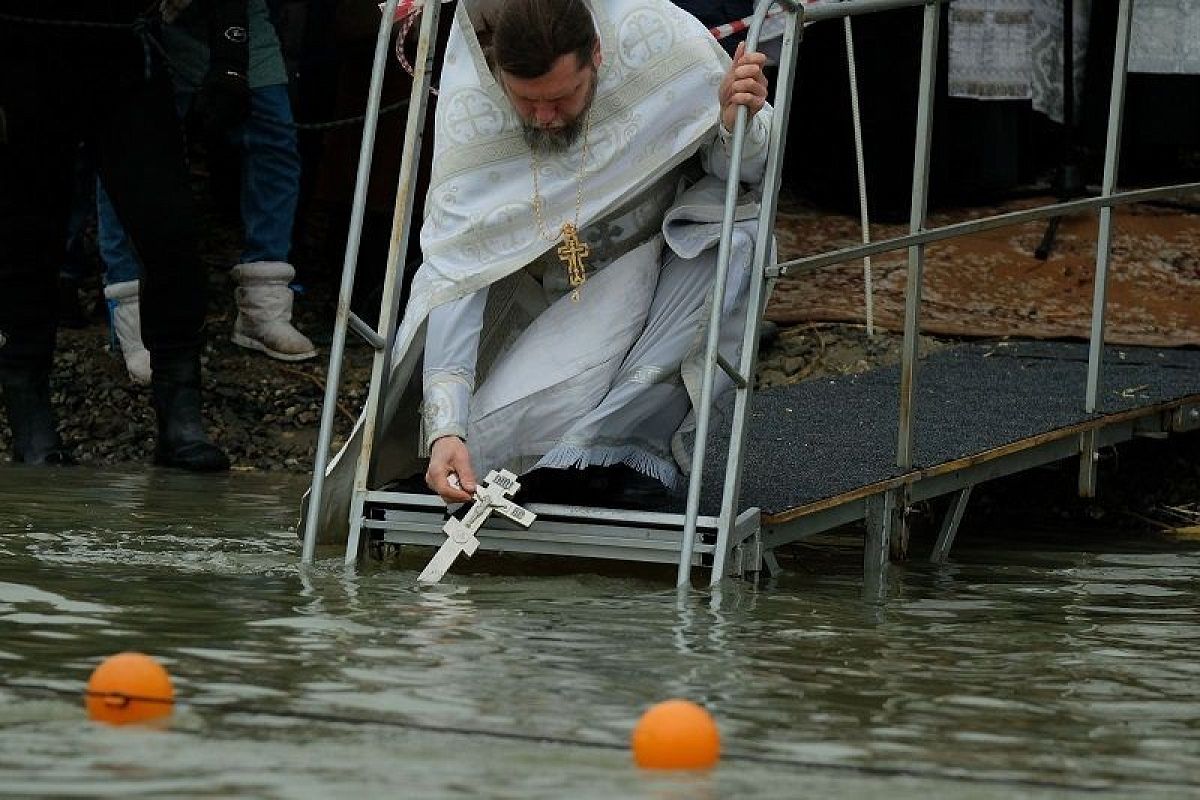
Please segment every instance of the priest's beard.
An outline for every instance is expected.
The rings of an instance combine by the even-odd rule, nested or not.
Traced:
[[[522,118],[522,133],[524,140],[533,152],[540,155],[560,154],[568,150],[578,140],[584,129],[594,100],[598,81],[594,69],[587,100],[578,115],[556,127],[543,127]]]

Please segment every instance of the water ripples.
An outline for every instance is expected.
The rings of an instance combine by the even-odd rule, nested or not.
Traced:
[[[972,539],[945,568],[914,562],[896,570],[894,595],[883,608],[859,600],[860,556],[853,546],[820,551],[820,569],[798,571],[761,590],[741,585],[679,601],[667,571],[628,578],[524,561],[451,578],[441,587],[417,588],[413,566],[372,565],[348,574],[334,552],[310,569],[299,568],[292,531],[301,484],[239,475],[215,486],[189,476],[125,476],[82,472],[63,484],[52,508],[34,485],[0,510],[0,788],[20,794],[321,797],[339,793],[458,797],[689,797],[821,795],[920,797],[1008,797],[1058,794],[1062,786],[1169,796],[1200,780],[1199,552],[1157,542],[1060,538],[1052,548]],[[689,696],[714,710],[728,750],[761,759],[752,765],[731,761],[708,778],[641,776],[620,749],[637,715],[651,702],[671,696]],[[100,657],[126,648],[152,652],[169,666],[183,704],[171,733],[116,731],[85,724],[76,694]],[[599,749],[434,733],[420,726],[471,729],[613,746]],[[520,567],[540,573],[530,577],[506,574]]]

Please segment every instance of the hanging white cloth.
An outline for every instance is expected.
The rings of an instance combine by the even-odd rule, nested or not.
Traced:
[[[1200,0],[1138,0],[1133,4],[1129,68],[1130,72],[1171,74],[1200,74]]]
[[[1031,99],[1034,109],[1061,123],[1063,112],[1062,72],[1064,16],[1062,0],[956,0],[948,9],[949,36],[948,92],[950,96],[987,100]],[[1073,0],[1073,62],[1076,98],[1081,97],[1089,33],[1091,0]]]

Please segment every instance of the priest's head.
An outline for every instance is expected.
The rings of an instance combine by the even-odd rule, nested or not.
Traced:
[[[574,144],[583,131],[596,91],[598,68],[601,62],[600,44],[591,15],[583,0],[507,0],[496,22],[492,43],[493,59],[499,80],[521,120],[524,137],[531,148],[542,153],[562,152]]]

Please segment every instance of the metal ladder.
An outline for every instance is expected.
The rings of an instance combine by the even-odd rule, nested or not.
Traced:
[[[761,317],[768,296],[773,222],[778,199],[790,94],[803,9],[796,0],[762,0],[749,27],[747,49],[755,49],[770,7],[777,4],[787,12],[775,105],[759,220],[760,235],[755,249],[740,362],[735,367],[717,352],[720,318],[730,253],[748,114],[740,108],[733,133],[732,152],[701,393],[685,514],[657,513],[550,505],[531,505],[539,520],[528,532],[498,520],[487,523],[479,534],[481,549],[677,564],[677,585],[690,586],[692,566],[709,566],[713,585],[727,575],[759,572],[765,564],[759,534],[759,509],[738,509],[743,453]],[[409,244],[417,167],[428,104],[440,2],[426,2],[422,13],[378,330],[372,329],[350,311],[383,76],[397,0],[385,3],[377,42],[338,303],[302,553],[304,563],[313,561],[347,330],[351,328],[376,350],[363,420],[362,441],[350,505],[350,526],[344,562],[354,564],[370,538],[398,545],[439,545],[444,539],[445,506],[431,495],[372,490],[375,445],[384,386],[390,372],[400,295],[401,260]],[[717,368],[726,371],[735,385],[734,411],[720,513],[715,516],[700,515],[701,486]]]

